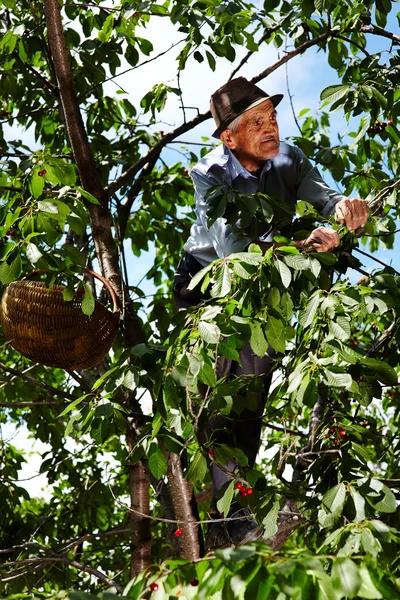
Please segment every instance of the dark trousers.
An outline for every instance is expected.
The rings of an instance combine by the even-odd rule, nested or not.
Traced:
[[[221,357],[217,366],[217,379],[222,377],[233,378],[243,375],[260,375],[263,385],[262,391],[255,394],[256,403],[252,398],[253,410],[246,409],[239,414],[233,412],[228,416],[220,415],[210,420],[200,433],[200,442],[222,443],[241,449],[248,458],[248,463],[250,467],[254,465],[259,448],[262,426],[262,418],[271,381],[274,352],[271,347],[265,356],[260,358],[252,352],[250,345],[247,341],[240,354],[241,366],[234,361]],[[175,274],[173,290],[177,308],[181,310],[196,305],[207,296],[202,295],[199,286],[193,290],[188,290],[187,287],[191,279],[202,267],[193,256],[186,254],[178,266],[177,273]],[[231,472],[236,468],[236,464],[231,461],[224,466],[225,470],[220,469],[214,462],[211,469],[212,477],[216,493],[229,478],[227,471]]]

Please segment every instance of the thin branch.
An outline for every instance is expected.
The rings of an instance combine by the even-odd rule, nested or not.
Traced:
[[[84,96],[87,96],[92,90],[105,83],[109,81],[113,81],[114,79],[139,68],[156,60],[160,57],[168,53],[175,47],[183,42],[185,40],[180,40],[171,45],[168,49],[161,52],[157,55],[152,58],[145,61],[137,65],[131,67],[119,73],[114,76],[109,77],[98,83],[92,86],[85,91]],[[79,97],[78,100],[81,101],[81,97]]]
[[[256,51],[249,51],[243,58],[239,63],[238,66],[234,68],[229,77],[228,80],[229,81],[234,77],[244,64],[246,64],[249,59]],[[268,28],[264,34],[258,42],[258,47],[265,41],[277,30],[281,28],[281,23],[272,28]],[[287,16],[284,18],[287,18],[288,14]]]
[[[382,189],[376,196],[376,197],[367,202],[370,209],[374,207],[388,194],[396,188],[400,186],[400,179],[398,179],[398,180]]]
[[[54,406],[59,405],[65,405],[65,402],[61,401],[44,401],[28,402],[30,401],[22,402],[16,402],[10,401],[8,402],[0,402],[0,407],[6,407],[10,409],[14,408],[15,407],[26,407],[46,405]]]
[[[253,83],[257,83],[263,79],[264,79],[281,66],[296,56],[303,53],[304,51],[313,46],[321,43],[326,41],[330,37],[335,36],[335,33],[328,30],[322,34],[312,39],[305,42],[293,51],[289,52],[274,64],[263,71],[258,75],[249,80]]]
[[[12,368],[0,362],[0,369],[11,374],[21,378],[28,382],[41,388],[54,395],[63,397],[68,400],[75,400],[78,398],[70,394],[61,390],[57,389],[38,380],[30,376],[25,373]],[[10,406],[13,403],[9,403]]]
[[[400,275],[400,273],[395,269],[374,256],[367,253],[363,251],[358,248],[354,248],[355,251],[371,259],[380,264],[386,268],[389,268],[393,270],[396,274],[396,275]]]
[[[346,37],[340,34],[339,34],[335,36],[337,37],[337,38],[347,42],[352,45],[356,47],[365,54],[365,56],[369,57],[370,55],[361,45]]]
[[[112,579],[97,569],[80,563],[74,560],[69,559],[65,556],[60,555],[57,553],[51,553],[51,556],[40,558],[32,558],[15,561],[11,561],[0,566],[0,568],[5,568],[9,566],[20,565],[24,564],[28,565],[35,566],[35,570],[38,569],[43,568],[48,564],[58,562],[72,567],[82,572],[90,574],[111,587],[115,587],[120,593],[124,589],[120,586]],[[5,578],[0,581],[5,582],[10,580],[9,578]]]
[[[288,65],[287,62],[285,66],[286,80],[286,86],[290,104],[294,121],[301,135],[302,135],[302,130],[297,118],[294,107],[293,102],[293,97],[290,91],[289,82],[288,69]]]
[[[400,44],[400,36],[382,29],[376,26],[364,26],[360,28],[362,32],[384,37],[385,37],[392,40],[392,42],[396,44]]]

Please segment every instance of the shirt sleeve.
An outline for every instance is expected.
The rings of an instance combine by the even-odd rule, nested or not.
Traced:
[[[322,216],[329,217],[334,213],[336,204],[340,201],[344,199],[343,195],[329,187],[322,177],[317,168],[312,165],[310,161],[301,150],[297,149],[299,153],[299,159],[300,163],[299,167],[297,185],[297,199],[307,201],[316,208]]]
[[[209,202],[213,195],[207,196],[208,192],[212,187],[222,185],[224,182],[211,172],[205,173],[197,171],[192,171],[191,175],[194,186],[195,210],[197,217],[199,223],[212,244],[218,257],[223,258],[234,252],[238,252],[244,250],[252,240],[236,225],[232,225],[228,224],[226,219],[222,217],[217,218],[209,228],[208,224],[207,211],[209,206]],[[223,192],[219,191],[215,194],[220,194]]]

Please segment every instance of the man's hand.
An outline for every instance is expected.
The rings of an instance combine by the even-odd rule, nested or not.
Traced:
[[[365,200],[355,199],[344,199],[336,204],[336,217],[339,223],[345,224],[349,231],[353,232],[362,227],[366,224],[368,217],[369,209]]]
[[[309,246],[313,248],[318,252],[330,252],[339,245],[340,239],[338,233],[334,230],[329,228],[323,227],[319,227],[313,231],[307,239],[295,243],[298,248],[303,248]]]

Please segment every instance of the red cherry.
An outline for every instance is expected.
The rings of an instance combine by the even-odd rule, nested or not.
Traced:
[[[248,493],[247,489],[245,488],[243,489],[241,489],[239,493],[243,498],[247,497]]]
[[[47,173],[46,169],[44,169],[38,172],[38,176],[42,177],[43,176]]]
[[[81,290],[79,290],[76,292],[76,296],[79,298],[85,295],[85,290],[80,289]]]
[[[157,591],[159,589],[159,585],[156,583],[152,583],[150,586],[151,591]]]
[[[3,73],[2,76],[3,79],[7,77],[7,74],[5,73]]]
[[[392,126],[393,124],[393,120],[390,120],[387,122],[387,126]]]
[[[15,237],[17,233],[15,230],[11,230],[13,231],[10,231],[9,235],[12,237]]]
[[[215,456],[215,454],[213,450],[209,450],[209,451],[208,453],[210,458],[214,458]]]
[[[8,230],[6,232],[6,236],[10,236],[11,232],[12,231]]]
[[[331,427],[329,429],[329,433],[331,434],[335,433],[335,428]]]
[[[183,531],[183,529],[182,528],[178,528],[178,530],[177,528],[174,534],[176,537],[180,537],[182,535]]]
[[[132,18],[138,18],[139,14],[139,13],[136,12],[132,14]]]
[[[242,484],[241,482],[237,482],[235,485],[235,488],[239,490],[242,488]]]
[[[195,578],[191,580],[190,584],[195,587],[199,585],[199,583],[198,579]]]
[[[184,169],[184,174],[188,174],[189,173],[188,169]]]
[[[252,488],[248,488],[247,490],[247,494],[248,496],[253,494],[253,490]]]
[[[347,433],[344,429],[343,429],[339,431],[339,435],[343,438],[344,437],[346,437]]]

